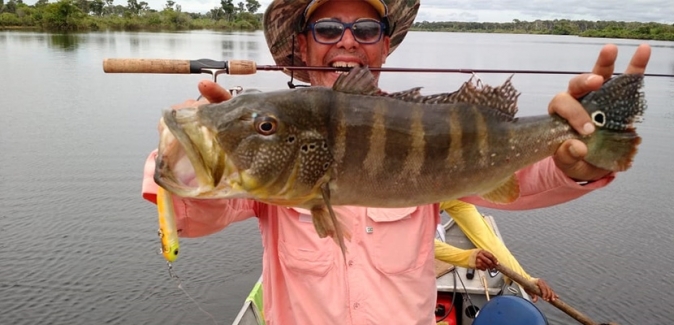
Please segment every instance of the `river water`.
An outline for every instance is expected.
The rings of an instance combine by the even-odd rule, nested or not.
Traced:
[[[196,84],[208,75],[171,75],[105,74],[102,70],[102,59],[118,57],[192,59],[250,59],[262,64],[273,64],[262,34],[201,31],[170,33],[142,33],[110,32],[63,35],[3,30],[0,34],[0,311],[0,324],[205,324],[212,323],[168,276],[167,267],[158,251],[156,209],[140,197],[141,172],[147,155],[158,143],[156,128],[161,109],[197,96]],[[643,141],[633,167],[607,187],[564,205],[528,211],[510,212],[481,209],[495,216],[507,245],[531,275],[546,279],[566,302],[600,322],[614,321],[621,324],[673,324],[671,303],[674,299],[674,225],[671,201],[674,188],[674,106],[674,78],[647,78],[645,90],[649,106],[644,123],[638,126]],[[404,43],[388,58],[387,66],[422,67],[561,70],[585,71],[591,68],[602,45],[611,41],[619,46],[618,70],[623,70],[639,42],[556,36],[411,32]],[[182,253],[174,268],[185,290],[222,324],[230,324],[260,271],[261,244],[255,220],[248,220],[208,237],[182,240]],[[521,93],[519,115],[545,114],[549,99],[566,88],[570,75],[516,75],[512,81]],[[390,92],[422,85],[424,94],[456,90],[470,75],[456,74],[386,73],[379,85]],[[284,88],[288,78],[280,72],[261,72],[250,76],[220,76],[220,84],[271,90]],[[648,73],[674,73],[674,42],[651,42],[653,53]],[[552,324],[571,324],[569,317],[540,301]],[[502,83],[509,74],[479,75],[486,84]]]

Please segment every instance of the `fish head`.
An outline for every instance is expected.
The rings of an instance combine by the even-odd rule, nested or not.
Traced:
[[[179,196],[221,198],[252,198],[278,204],[291,205],[300,204],[315,195],[317,180],[323,177],[331,162],[331,158],[325,138],[311,126],[316,124],[312,114],[303,114],[300,109],[289,107],[279,110],[279,102],[270,100],[266,93],[240,95],[223,103],[203,105],[199,107],[165,111],[161,122],[164,127],[162,131],[155,173],[155,182]]]
[[[184,197],[212,198],[217,197],[236,197],[236,191],[223,181],[225,170],[232,169],[227,166],[227,159],[216,140],[216,132],[213,128],[203,124],[199,116],[200,107],[190,107],[164,111],[159,124],[160,138],[155,165],[154,179],[156,183],[171,193]]]

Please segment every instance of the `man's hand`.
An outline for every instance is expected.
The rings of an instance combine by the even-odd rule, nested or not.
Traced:
[[[539,288],[541,292],[541,298],[548,302],[556,300],[558,296],[543,279],[537,279],[536,284]],[[534,303],[538,301],[538,296],[533,293],[529,292],[527,292],[532,298],[532,300]]]
[[[603,47],[596,62],[591,74],[582,74],[573,78],[569,83],[567,92],[557,94],[550,103],[548,110],[550,114],[556,113],[568,121],[571,126],[582,135],[587,135],[594,132],[594,127],[588,114],[577,99],[592,91],[599,89],[608,78],[613,74],[618,50],[616,46],[610,44]],[[598,168],[589,164],[583,160],[587,153],[587,146],[580,141],[572,139],[564,142],[553,156],[556,166],[572,179],[579,181],[591,181],[600,179],[608,175],[610,171]],[[636,74],[644,73],[652,51],[649,45],[641,44],[636,50],[625,73]]]
[[[476,260],[475,264],[477,269],[484,271],[488,269],[492,269],[496,267],[498,265],[498,261],[495,256],[491,253],[485,250],[479,250],[477,255],[476,256]]]
[[[202,80],[198,85],[198,89],[203,99],[197,100],[188,100],[183,103],[176,105],[172,106],[173,109],[178,109],[188,107],[197,107],[197,106],[209,103],[219,103],[233,98],[229,91],[223,88],[215,82],[208,80]]]

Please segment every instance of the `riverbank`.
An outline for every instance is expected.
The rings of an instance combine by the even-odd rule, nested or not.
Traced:
[[[262,29],[262,13],[257,13],[257,8],[232,10],[217,7],[205,14],[182,12],[179,5],[167,2],[167,6],[160,11],[150,9],[145,2],[139,2],[145,6],[131,6],[136,0],[129,0],[130,6],[103,6],[102,0],[94,1],[83,7],[82,3],[74,0],[62,0],[52,3],[39,1],[34,5],[19,4],[5,5],[0,14],[0,29],[25,29],[49,32],[81,32],[106,30],[121,31],[166,31],[189,30],[250,31]],[[492,33],[558,35],[576,35],[582,37],[613,38],[674,41],[674,25],[651,22],[596,21],[578,20],[547,20],[521,21],[516,19],[511,22],[502,23],[482,22],[415,22],[411,30],[422,31]],[[101,6],[95,7],[96,2]]]
[[[563,35],[574,35],[582,37],[611,38],[674,41],[674,24],[671,25],[651,22],[646,23],[638,22],[570,20],[538,20],[530,22],[515,20],[513,22],[503,23],[448,22],[418,22],[414,24],[413,30],[424,31],[458,32],[493,33],[522,34]]]

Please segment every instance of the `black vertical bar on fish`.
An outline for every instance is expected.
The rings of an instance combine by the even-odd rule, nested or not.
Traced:
[[[331,106],[332,109],[329,134],[333,135],[330,145],[344,151],[336,154],[336,164],[348,166],[362,166],[370,149],[369,146],[369,140],[372,134],[372,129],[374,114],[372,110],[364,109],[354,109],[351,95],[346,95],[337,93],[333,96]],[[347,139],[356,139],[361,143],[347,143]],[[347,173],[352,172],[347,169],[342,169],[342,172]]]
[[[452,139],[449,135],[452,131],[452,127],[450,121],[451,117],[438,114],[438,111],[434,109],[429,105],[425,105],[423,110],[422,121],[424,128],[424,159],[421,168],[422,173],[428,173],[433,175],[437,175],[447,169],[447,158],[450,153],[450,148],[452,144]],[[439,188],[443,183],[441,179],[436,177],[428,177],[425,186],[430,186],[434,189]]]
[[[413,132],[412,127],[416,113],[420,109],[419,105],[407,105],[407,107],[401,107],[398,105],[392,105],[393,100],[389,99],[375,103],[378,105],[385,105],[388,103],[384,116],[385,126],[385,135],[384,152],[385,156],[381,157],[383,161],[383,168],[380,172],[380,179],[390,178],[394,175],[402,174],[406,161],[412,152]]]
[[[458,118],[458,125],[460,126],[460,130],[455,130],[455,132],[461,132],[462,136],[461,139],[461,161],[456,162],[463,167],[456,172],[460,173],[465,172],[465,169],[468,164],[478,164],[480,157],[475,155],[480,151],[475,149],[475,145],[479,138],[477,118],[476,114],[479,114],[474,105],[460,103],[456,105],[459,110],[455,116]]]

